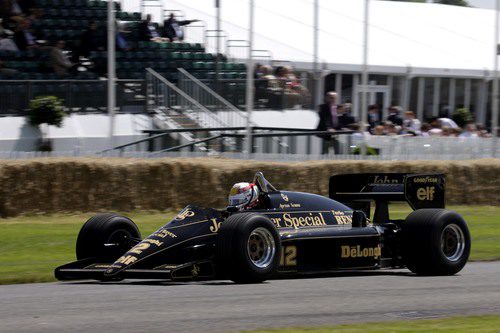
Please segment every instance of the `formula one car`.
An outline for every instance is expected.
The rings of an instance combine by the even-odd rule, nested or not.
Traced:
[[[468,259],[471,243],[466,221],[456,212],[445,210],[445,176],[440,174],[352,174],[331,176],[329,186],[329,198],[314,194],[276,190],[259,171],[255,177],[253,186],[258,186],[259,205],[247,210],[240,210],[233,206],[220,210],[189,205],[173,219],[143,240],[136,225],[128,218],[114,214],[99,214],[89,219],[83,226],[78,236],[76,247],[77,261],[58,267],[55,271],[56,278],[61,280],[92,279],[104,281],[121,280],[127,278],[176,280],[229,279],[239,283],[260,282],[270,278],[292,276],[308,273],[325,273],[343,270],[362,270],[405,267],[418,275],[451,275],[461,271]],[[414,211],[404,219],[389,219],[388,202],[407,201]],[[373,201],[375,205],[372,221],[368,218]]]

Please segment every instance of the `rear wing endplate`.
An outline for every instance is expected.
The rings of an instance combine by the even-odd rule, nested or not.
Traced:
[[[351,174],[335,175],[330,177],[329,188],[329,197],[335,200],[346,203],[352,203],[368,201],[375,201],[378,206],[378,203],[394,201],[406,201],[414,210],[424,208],[445,208],[445,174],[420,174],[398,173],[368,173],[366,174]]]

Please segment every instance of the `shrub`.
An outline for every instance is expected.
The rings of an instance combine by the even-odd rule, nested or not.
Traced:
[[[30,101],[28,109],[28,115],[29,123],[34,126],[38,126],[42,124],[55,125],[53,126],[61,127],[63,119],[67,115],[64,111],[63,100],[62,100],[55,96],[39,96]]]
[[[452,118],[457,124],[459,126],[463,128],[467,123],[469,123],[473,122],[473,118],[471,112],[466,108],[460,108],[455,110],[452,114]]]

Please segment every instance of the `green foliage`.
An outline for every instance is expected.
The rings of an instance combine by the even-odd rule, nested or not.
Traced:
[[[366,155],[369,156],[378,156],[379,154],[378,150],[372,147],[366,147]],[[359,147],[355,147],[353,151],[353,155],[360,155],[361,153],[361,148]]]
[[[30,101],[28,109],[28,115],[29,123],[34,126],[38,126],[42,124],[54,125],[60,128],[63,120],[66,115],[63,105],[63,100],[62,100],[55,96],[39,96]]]
[[[473,117],[469,110],[466,108],[459,108],[461,109],[456,109],[452,114],[452,118],[457,124],[459,126],[463,128],[467,123],[469,123],[473,122]]]

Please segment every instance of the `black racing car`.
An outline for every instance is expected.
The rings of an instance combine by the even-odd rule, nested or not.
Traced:
[[[259,282],[274,277],[293,276],[306,273],[325,273],[343,270],[357,270],[406,267],[418,275],[451,275],[460,271],[466,263],[470,252],[471,241],[466,222],[458,213],[445,210],[444,174],[353,174],[331,176],[329,186],[330,198],[314,194],[276,190],[259,171],[254,178],[260,193],[260,207],[240,212],[235,207],[219,210],[188,205],[174,218],[145,239],[141,238],[138,228],[130,219],[116,214],[99,214],[86,221],[79,234],[76,245],[76,261],[57,268],[54,275],[60,280],[93,279],[105,281],[129,278],[179,280],[208,279],[230,279],[236,282]],[[407,201],[414,210],[405,220],[389,218],[388,202]],[[372,202],[376,204],[372,220],[368,219]]]

